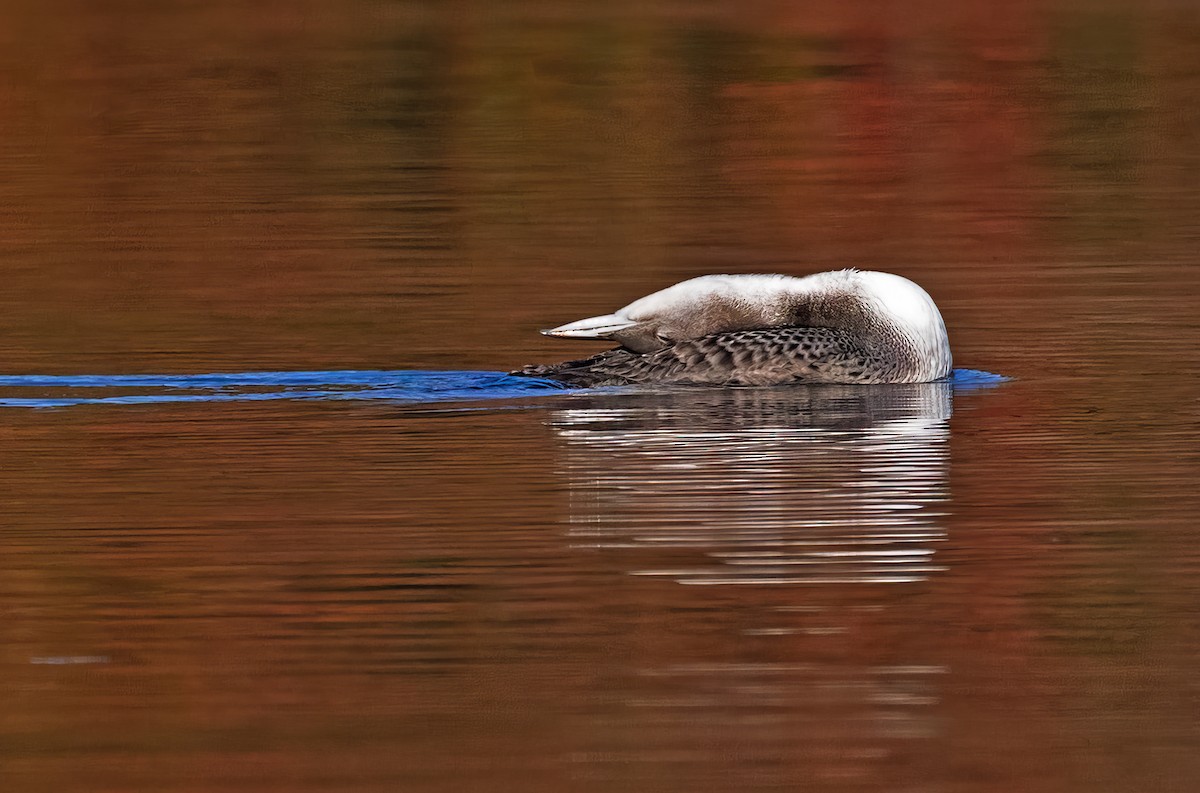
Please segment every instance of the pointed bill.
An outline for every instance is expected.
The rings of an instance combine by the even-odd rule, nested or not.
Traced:
[[[550,329],[540,331],[543,335],[558,337],[588,339],[607,339],[612,338],[612,334],[635,326],[639,322],[614,314],[589,318],[566,324]]]

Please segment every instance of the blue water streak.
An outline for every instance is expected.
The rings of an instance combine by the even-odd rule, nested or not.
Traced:
[[[386,400],[402,402],[429,402],[516,398],[563,392],[562,384],[536,378],[518,377],[499,372],[477,371],[347,370],[335,371],[216,373],[193,375],[74,375],[70,376],[14,375],[0,376],[0,389],[44,392],[36,396],[0,396],[0,407],[50,408],[83,405],[106,405],[291,400]],[[96,396],[77,396],[72,392],[80,389],[106,392]],[[110,394],[112,390],[131,391],[136,393]]]
[[[331,371],[214,373],[191,375],[0,375],[0,388],[31,395],[0,396],[0,407],[56,408],[86,405],[128,405],[201,402],[237,402],[287,400],[382,400],[405,403],[514,399],[564,393],[567,388],[556,382],[489,371],[343,370]],[[950,379],[956,391],[993,387],[1008,378],[976,370],[960,369],[954,371]]]
[[[951,372],[950,380],[956,392],[989,388],[996,386],[1004,382],[1008,382],[1010,378],[1001,375],[980,370],[968,369],[956,369]]]

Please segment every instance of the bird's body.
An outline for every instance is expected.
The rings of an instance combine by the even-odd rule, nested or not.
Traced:
[[[634,383],[682,383],[724,385],[773,385],[794,382],[833,383],[910,383],[936,380],[949,375],[952,360],[944,324],[936,305],[923,289],[907,279],[884,273],[843,270],[799,278],[779,275],[718,275],[691,279],[637,300],[616,312],[564,325],[542,333],[559,337],[614,340],[620,347],[589,358],[560,364],[527,366],[515,374],[543,377],[578,386],[616,385]]]

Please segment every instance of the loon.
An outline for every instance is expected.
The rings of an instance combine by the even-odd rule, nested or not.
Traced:
[[[620,346],[585,359],[547,365],[528,365],[511,374],[550,379],[572,386],[586,387],[648,383],[672,383],[738,386],[765,386],[789,383],[922,383],[948,377],[953,361],[945,327],[938,308],[924,289],[906,278],[886,273],[848,269],[796,277],[784,275],[707,275],[687,280],[642,298],[610,314],[584,319],[540,332],[551,337],[614,341]]]

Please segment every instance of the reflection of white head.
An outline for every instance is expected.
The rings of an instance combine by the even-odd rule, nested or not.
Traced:
[[[782,275],[708,275],[688,280],[641,298],[611,314],[580,320],[542,332],[548,335],[568,338],[609,339],[638,352],[647,352],[681,341],[723,332],[781,327],[837,328],[851,332],[865,348],[885,357],[903,358],[912,382],[938,379],[950,373],[951,355],[944,322],[934,302],[920,286],[902,277],[885,273],[844,270],[816,274],[801,278]]]

